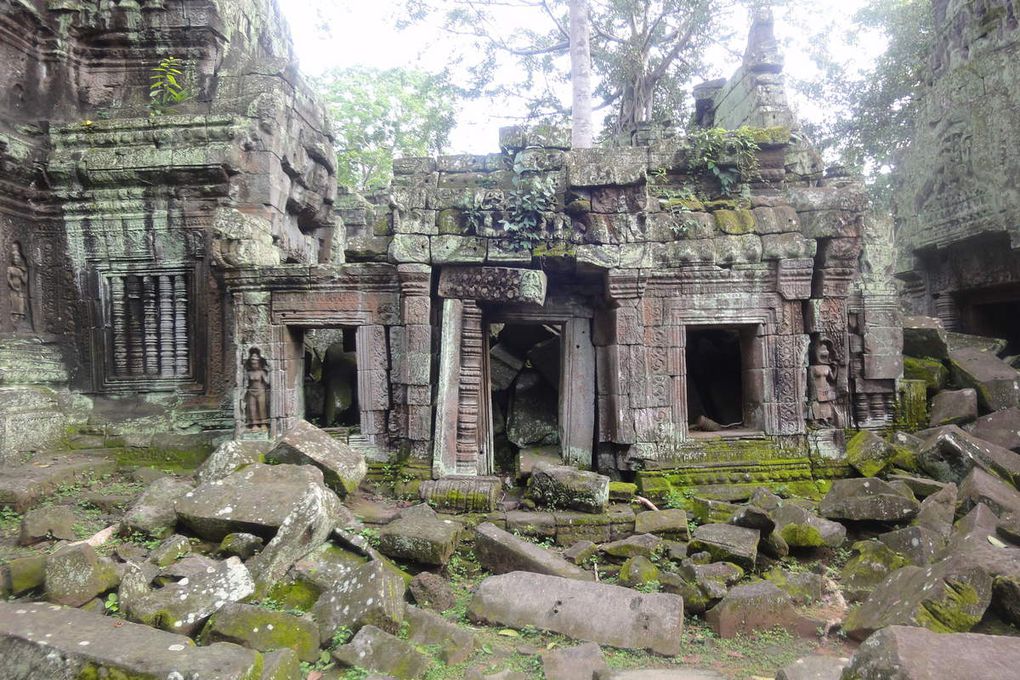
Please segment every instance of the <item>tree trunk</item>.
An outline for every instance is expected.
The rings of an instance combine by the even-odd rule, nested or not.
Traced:
[[[570,0],[569,17],[572,96],[572,148],[589,148],[593,145],[594,133],[592,117],[592,73],[590,51],[589,0]]]

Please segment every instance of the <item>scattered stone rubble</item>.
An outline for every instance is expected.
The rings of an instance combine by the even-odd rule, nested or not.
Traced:
[[[984,661],[980,677],[1000,677],[1020,659],[1020,638],[1003,632],[1020,621],[1020,454],[1007,433],[1018,406],[989,411],[950,370],[926,404],[935,412],[964,394],[963,416],[934,418],[914,433],[863,431],[849,442],[856,476],[819,484],[815,494],[796,495],[752,485],[696,488],[688,495],[641,499],[638,488],[562,465],[538,461],[502,500],[503,511],[450,515],[425,505],[381,498],[361,454],[306,425],[258,448],[225,442],[190,476],[136,474],[151,481],[118,509],[114,537],[75,541],[76,507],[42,504],[26,510],[7,540],[29,553],[0,565],[0,592],[13,600],[0,605],[0,678],[25,678],[22,668],[52,668],[55,678],[90,672],[156,674],[203,672],[201,677],[246,678],[258,667],[266,678],[298,678],[316,668],[353,668],[410,680],[422,677],[436,664],[471,665],[487,631],[543,631],[579,641],[577,646],[540,654],[546,677],[610,676],[604,650],[619,648],[648,652],[663,660],[690,655],[684,623],[700,619],[721,638],[752,636],[778,627],[818,645],[839,632],[861,648],[839,648],[846,656],[814,655],[778,670],[776,678],[927,678]],[[928,322],[907,333],[909,347],[922,347],[939,325]],[[476,561],[479,577],[465,584],[456,580],[465,560]],[[46,649],[61,650],[60,661],[47,657]],[[162,647],[147,655],[137,645]]]

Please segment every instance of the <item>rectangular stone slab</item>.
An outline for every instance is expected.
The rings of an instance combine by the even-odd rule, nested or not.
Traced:
[[[470,603],[468,613],[474,621],[521,628],[529,626],[562,634],[575,639],[629,649],[645,649],[668,656],[679,655],[683,622],[683,598],[677,595],[653,593],[647,594],[623,587],[524,572],[513,572],[508,574],[490,577],[481,583]]]
[[[261,666],[259,653],[233,644],[221,643],[199,648],[187,637],[110,617],[44,603],[12,602],[0,604],[0,677],[16,680],[42,678],[57,680],[86,677],[103,677],[102,668],[134,678],[200,677],[221,680],[249,680]]]

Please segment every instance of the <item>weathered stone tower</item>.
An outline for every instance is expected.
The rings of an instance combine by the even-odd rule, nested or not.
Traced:
[[[906,301],[915,313],[939,317],[946,329],[1009,338],[1014,355],[1020,345],[1020,191],[1015,180],[1020,171],[1020,156],[1014,151],[1020,138],[1020,92],[1016,86],[1020,72],[1020,5],[1014,0],[983,0],[979,1],[935,0],[932,13],[936,32],[930,82],[923,97],[912,143],[899,166],[900,185],[897,192],[897,243],[900,253],[897,275],[905,284]]]
[[[333,227],[334,160],[323,111],[298,78],[285,25],[270,0],[5,0],[0,6],[0,51],[7,66],[0,77],[0,225],[9,283],[0,298],[3,452],[42,446],[73,420],[139,433],[192,433],[233,428],[232,385],[237,381],[232,311],[223,272],[234,267],[329,261]],[[150,78],[162,58],[182,59],[187,100],[154,116],[150,106]],[[71,393],[88,395],[88,400],[70,398]]]

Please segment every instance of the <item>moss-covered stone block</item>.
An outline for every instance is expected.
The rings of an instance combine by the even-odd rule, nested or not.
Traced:
[[[718,210],[713,213],[717,226],[723,233],[731,235],[741,235],[753,233],[756,225],[756,221],[752,211],[747,209],[731,210],[725,209],[723,210]]]
[[[640,555],[627,559],[620,569],[619,578],[621,584],[633,588],[639,588],[659,581],[660,573],[659,568],[646,557]]]
[[[617,482],[611,481],[609,484],[609,495],[610,501],[619,502],[628,502],[632,501],[638,490],[637,484],[624,482]]]
[[[888,467],[891,461],[891,446],[877,434],[867,430],[862,430],[851,437],[846,446],[846,453],[847,461],[862,475],[868,477],[876,476]]]
[[[284,648],[293,649],[302,661],[313,662],[319,657],[319,628],[311,618],[239,603],[227,603],[211,617],[200,635],[201,643],[229,642],[264,652]]]
[[[949,378],[949,371],[939,359],[904,356],[903,359],[905,379],[924,381],[930,394],[945,388]]]

